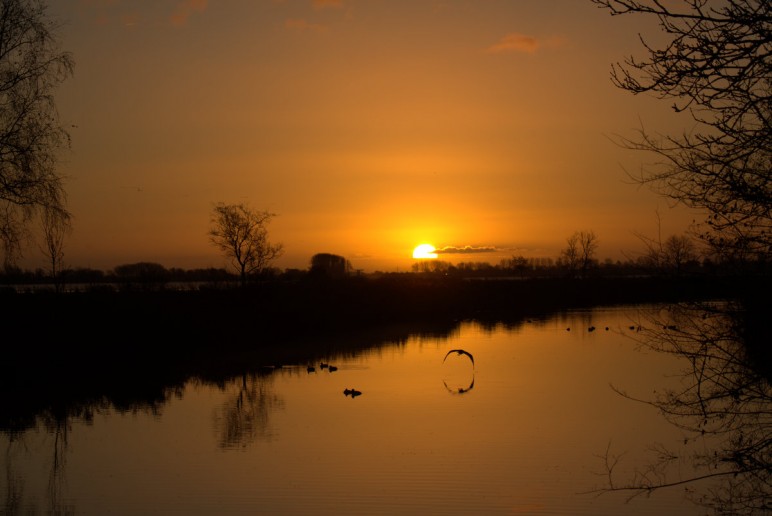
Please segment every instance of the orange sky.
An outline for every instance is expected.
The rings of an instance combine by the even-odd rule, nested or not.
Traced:
[[[269,227],[272,238],[287,250],[276,266],[306,268],[315,252],[339,253],[363,270],[409,270],[415,245],[494,247],[498,252],[455,256],[454,260],[495,262],[512,255],[556,257],[568,236],[578,230],[593,230],[600,237],[599,257],[624,258],[642,247],[634,231],[655,235],[659,210],[665,235],[684,231],[695,215],[629,183],[623,169],[636,171],[653,157],[622,150],[608,139],[615,134],[631,136],[638,127],[676,134],[689,127],[688,115],[673,115],[667,102],[619,91],[609,81],[610,64],[632,53],[641,56],[638,31],[657,37],[656,27],[637,18],[613,17],[583,0],[56,0],[48,11],[62,21],[62,47],[74,53],[76,74],[60,88],[57,98],[62,122],[71,129],[72,147],[62,161],[75,228],[64,251],[67,266],[107,269],[126,262],[153,261],[168,267],[222,267],[227,263],[206,238],[213,203],[246,203],[278,214]],[[29,266],[44,266],[40,252],[27,251]]]

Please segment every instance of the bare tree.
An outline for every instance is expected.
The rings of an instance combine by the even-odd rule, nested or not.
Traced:
[[[645,246],[645,250],[641,258],[642,262],[645,266],[662,274],[671,273],[677,275],[681,274],[685,265],[698,259],[699,255],[693,239],[687,235],[672,235],[663,241],[661,234],[661,220],[657,212],[657,236],[653,238],[637,232],[635,234]]]
[[[598,246],[598,239],[593,231],[577,231],[567,239],[567,245],[561,253],[561,257],[564,264],[569,270],[570,275],[580,272],[585,276],[595,261],[595,256]]]
[[[57,152],[69,144],[69,134],[60,124],[53,96],[54,89],[72,74],[73,60],[69,53],[60,51],[56,35],[57,25],[47,18],[46,8],[41,0],[0,0],[0,232],[6,265],[12,264],[20,253],[20,242],[29,222],[36,211],[41,208],[66,213],[63,179],[56,171]]]
[[[561,252],[561,261],[568,269],[570,275],[572,276],[576,274],[580,266],[581,260],[581,255],[579,247],[579,233],[577,232],[567,238],[566,247]]]
[[[671,235],[666,240],[664,244],[664,254],[666,262],[675,275],[681,275],[686,265],[697,259],[697,253],[692,239],[686,235]]]
[[[598,246],[598,241],[597,237],[593,231],[583,231],[578,233],[580,246],[581,268],[585,275],[595,262],[595,258]]]
[[[41,217],[43,236],[43,251],[48,260],[52,281],[57,292],[61,289],[62,283],[62,273],[64,265],[64,241],[67,234],[71,229],[71,217],[69,213],[60,206],[49,204],[43,208]]]
[[[267,211],[255,211],[245,204],[230,205],[222,203],[217,203],[214,208],[212,219],[212,226],[209,232],[211,242],[225,254],[231,261],[235,269],[239,272],[241,284],[245,285],[250,274],[262,272],[277,258],[283,253],[283,244],[271,244],[268,239],[267,223],[276,215]]]
[[[636,139],[621,138],[621,144],[628,148],[652,152],[660,158],[658,164],[634,176],[635,180],[687,206],[707,211],[707,217],[701,235],[720,255],[741,262],[769,260],[772,249],[772,220],[769,215],[772,196],[772,135],[769,130],[772,108],[770,58],[772,54],[772,4],[767,0],[685,0],[675,3],[658,0],[589,0],[614,15],[641,15],[655,17],[669,40],[661,49],[651,46],[641,35],[641,42],[648,57],[641,60],[631,57],[612,66],[611,78],[615,85],[634,94],[649,93],[664,99],[672,99],[674,111],[688,113],[696,129],[681,135],[658,135],[642,128]]]

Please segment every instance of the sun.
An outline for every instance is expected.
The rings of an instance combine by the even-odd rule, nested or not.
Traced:
[[[421,244],[414,248],[412,257],[415,259],[436,259],[438,256],[435,251],[435,247],[430,244]]]

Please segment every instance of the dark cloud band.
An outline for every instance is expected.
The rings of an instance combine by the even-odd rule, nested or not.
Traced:
[[[485,253],[496,252],[498,249],[494,247],[483,246],[483,247],[466,246],[462,247],[447,246],[440,249],[436,249],[434,252],[438,254],[468,254]]]

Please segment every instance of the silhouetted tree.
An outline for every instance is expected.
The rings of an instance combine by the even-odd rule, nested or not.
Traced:
[[[521,278],[524,278],[528,269],[532,266],[528,259],[522,256],[514,256],[513,254],[512,258],[502,259],[500,264],[502,269],[508,270],[513,272],[517,272]]]
[[[664,250],[666,262],[675,275],[680,275],[688,264],[695,262],[697,258],[696,250],[691,238],[686,235],[671,235],[666,240],[664,244]]]
[[[687,264],[696,262],[699,256],[693,240],[687,235],[672,235],[663,241],[661,235],[661,228],[658,214],[658,229],[656,238],[649,237],[640,233],[635,233],[644,245],[646,249],[641,257],[641,263],[647,268],[662,273],[671,273],[679,276]]]
[[[597,237],[593,231],[583,231],[579,233],[579,239],[581,251],[581,267],[584,274],[590,269],[595,262],[598,245],[598,241]]]
[[[422,273],[447,274],[456,269],[451,263],[443,260],[435,259],[421,259],[412,264],[411,269],[414,272]]]
[[[233,266],[239,273],[242,286],[246,284],[248,275],[262,272],[277,258],[283,253],[283,244],[271,244],[268,240],[267,224],[276,215],[267,211],[255,211],[245,204],[230,205],[222,203],[217,203],[214,208],[212,219],[212,226],[209,232],[211,242],[225,254],[231,261]]]
[[[598,246],[598,239],[593,231],[577,231],[566,240],[566,246],[561,253],[561,262],[568,270],[570,275],[574,275],[580,272],[585,276],[595,261],[595,256]]]
[[[43,234],[43,251],[49,262],[51,277],[57,292],[60,290],[62,281],[62,273],[64,254],[64,241],[66,234],[71,230],[71,217],[69,213],[60,206],[52,205],[48,205],[43,208],[41,217]]]
[[[57,26],[47,18],[46,8],[41,0],[1,0],[0,5],[0,234],[6,263],[13,263],[20,253],[22,236],[32,215],[40,208],[66,213],[63,179],[55,170],[57,151],[69,144],[68,132],[60,125],[53,95],[54,89],[72,74],[73,60],[69,53],[60,51],[56,35]]]
[[[652,152],[661,158],[659,164],[635,176],[636,180],[688,206],[708,211],[707,228],[701,235],[720,255],[741,263],[769,259],[772,252],[772,221],[770,214],[772,195],[772,135],[770,131],[771,106],[772,4],[767,0],[686,0],[674,3],[651,0],[590,0],[613,15],[637,14],[656,17],[669,40],[661,49],[640,38],[648,57],[641,60],[631,57],[612,67],[611,77],[615,85],[634,94],[652,93],[663,99],[674,99],[674,111],[689,113],[696,126],[691,133],[661,136],[641,128],[637,139],[622,138],[621,144],[628,148]]]
[[[311,260],[311,267],[310,272],[315,275],[321,275],[332,278],[340,278],[349,274],[352,269],[351,263],[342,256],[328,253],[318,253],[313,256]]]
[[[561,252],[560,261],[568,270],[571,276],[575,275],[579,267],[580,260],[579,241],[578,231],[566,239],[566,247]]]

